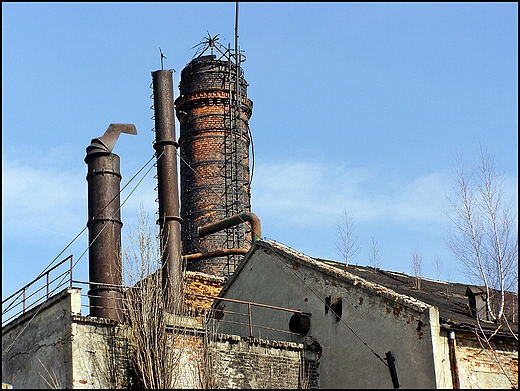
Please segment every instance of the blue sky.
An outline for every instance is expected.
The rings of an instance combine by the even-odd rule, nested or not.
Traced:
[[[424,277],[437,278],[432,262],[436,255],[443,261],[442,280],[467,282],[444,242],[449,224],[444,212],[452,178],[450,166],[458,153],[468,165],[474,160],[480,144],[496,157],[498,170],[505,175],[507,195],[518,197],[518,3],[264,3],[239,4],[239,43],[248,60],[243,64],[249,97],[254,103],[250,126],[253,136],[255,157],[252,190],[252,210],[261,219],[263,235],[313,257],[338,260],[336,223],[345,207],[355,219],[355,235],[359,237],[360,251],[353,263],[367,265],[371,236],[378,240],[382,269],[411,273],[410,257],[414,246],[422,252]],[[92,138],[102,136],[110,123],[134,123],[138,136],[121,135],[113,151],[121,157],[122,187],[152,156],[151,72],[160,69],[159,46],[165,55],[165,69],[175,69],[175,87],[182,69],[196,53],[192,47],[209,35],[219,34],[220,44],[234,46],[235,3],[3,3],[2,8],[2,295],[3,299],[36,277],[85,227],[87,216],[87,192],[85,150]],[[153,169],[123,206],[123,243],[141,202],[152,215],[157,208]],[[88,280],[87,236],[86,230],[57,260],[72,254],[78,262],[74,278]]]

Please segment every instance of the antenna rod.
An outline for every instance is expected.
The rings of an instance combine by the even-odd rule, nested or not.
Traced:
[[[239,3],[237,0],[236,5],[235,31],[235,56],[236,66],[235,70],[236,74],[235,80],[236,84],[236,92],[235,90],[236,98],[236,114],[235,125],[238,129],[239,112],[240,106],[239,83],[239,68],[240,64],[239,53],[238,40],[239,36],[238,31],[238,23],[239,7]]]
[[[235,25],[235,52],[237,56],[238,46],[238,23],[239,7],[239,3],[237,0],[236,4],[236,8]],[[237,62],[238,65],[238,56],[236,60]]]
[[[163,59],[167,59],[166,58],[162,52],[161,48],[159,47],[160,54],[161,58],[161,70],[164,70],[163,61]]]

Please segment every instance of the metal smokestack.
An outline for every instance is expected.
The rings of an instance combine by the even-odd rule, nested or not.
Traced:
[[[89,167],[86,179],[88,183],[88,219],[87,226],[89,230],[89,273],[90,289],[88,293],[90,300],[91,316],[121,321],[122,317],[121,287],[122,281],[121,229],[123,224],[120,219],[120,183],[121,179],[120,168],[120,159],[118,155],[111,153],[120,133],[137,134],[135,126],[130,124],[111,124],[102,137],[93,139],[86,149],[85,161]]]
[[[181,224],[182,220],[179,215],[179,198],[176,151],[178,144],[176,140],[173,90],[173,72],[169,70],[159,70],[152,73],[156,138],[154,143],[157,159],[158,196],[159,208],[159,218],[157,222],[160,228],[160,240],[162,264],[162,280],[166,309],[172,313],[180,310],[181,298],[183,290],[183,272],[181,252]]]

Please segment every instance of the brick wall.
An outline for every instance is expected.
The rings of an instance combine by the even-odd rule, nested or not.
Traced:
[[[318,378],[315,353],[305,349],[303,344],[265,340],[253,338],[219,334],[211,342],[208,349],[211,380],[211,386],[217,388],[318,388]]]
[[[185,286],[184,290],[185,294],[185,313],[194,316],[203,316],[213,303],[213,299],[200,296],[207,296],[216,297],[220,292],[225,282],[223,277],[213,276],[197,272],[186,272],[185,281]]]
[[[461,388],[518,388],[518,341],[513,338],[493,337],[491,343],[493,350],[489,349],[484,349],[479,341],[473,333],[456,333],[456,340],[457,350],[456,350],[460,381]]]

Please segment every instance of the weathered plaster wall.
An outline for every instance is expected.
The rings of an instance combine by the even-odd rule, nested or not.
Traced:
[[[337,275],[333,268],[327,273],[292,260],[285,262],[269,248],[259,248],[253,254],[250,260],[241,268],[239,276],[225,291],[225,297],[284,307],[311,313],[311,327],[308,335],[315,339],[323,349],[319,362],[320,386],[327,388],[393,388],[389,370],[384,359],[386,352],[391,351],[394,357],[400,385],[405,388],[434,388],[436,384],[433,357],[430,317],[432,308],[414,300],[390,293],[373,285],[366,285],[355,279],[349,282]],[[255,308],[252,315],[254,324],[287,330],[291,313]],[[326,313],[324,302],[329,295],[333,302],[342,298],[342,315],[339,322],[330,312]],[[249,335],[248,326],[237,326],[220,322],[220,330],[229,334]],[[269,330],[254,327],[254,336],[270,337]],[[245,311],[238,305],[226,303],[225,310]],[[303,337],[291,335],[285,339],[302,343]],[[238,317],[225,314],[224,320]],[[275,336],[281,339],[283,334],[279,333]]]
[[[442,389],[451,388],[453,387],[452,373],[450,363],[448,340],[448,334],[447,330],[440,327],[439,320],[439,315],[437,309],[433,307],[430,319],[431,326],[430,330],[432,342],[432,349],[435,371],[435,376],[437,387]]]
[[[2,381],[11,384],[15,388],[72,388],[72,345],[73,335],[71,327],[71,318],[73,314],[80,314],[81,308],[81,289],[71,288],[63,291],[50,298],[45,303],[32,309],[2,328],[2,338],[3,352],[8,351],[2,358]]]
[[[467,332],[456,332],[456,352],[459,369],[460,388],[498,388],[503,389],[518,388],[518,342],[511,339],[505,339],[493,337],[491,344],[494,350],[484,349],[474,334]]]
[[[77,316],[73,316],[72,321],[72,350],[73,388],[82,389],[101,389],[128,388],[132,383],[129,358],[130,352],[124,328],[120,327],[116,322],[106,319]]]

